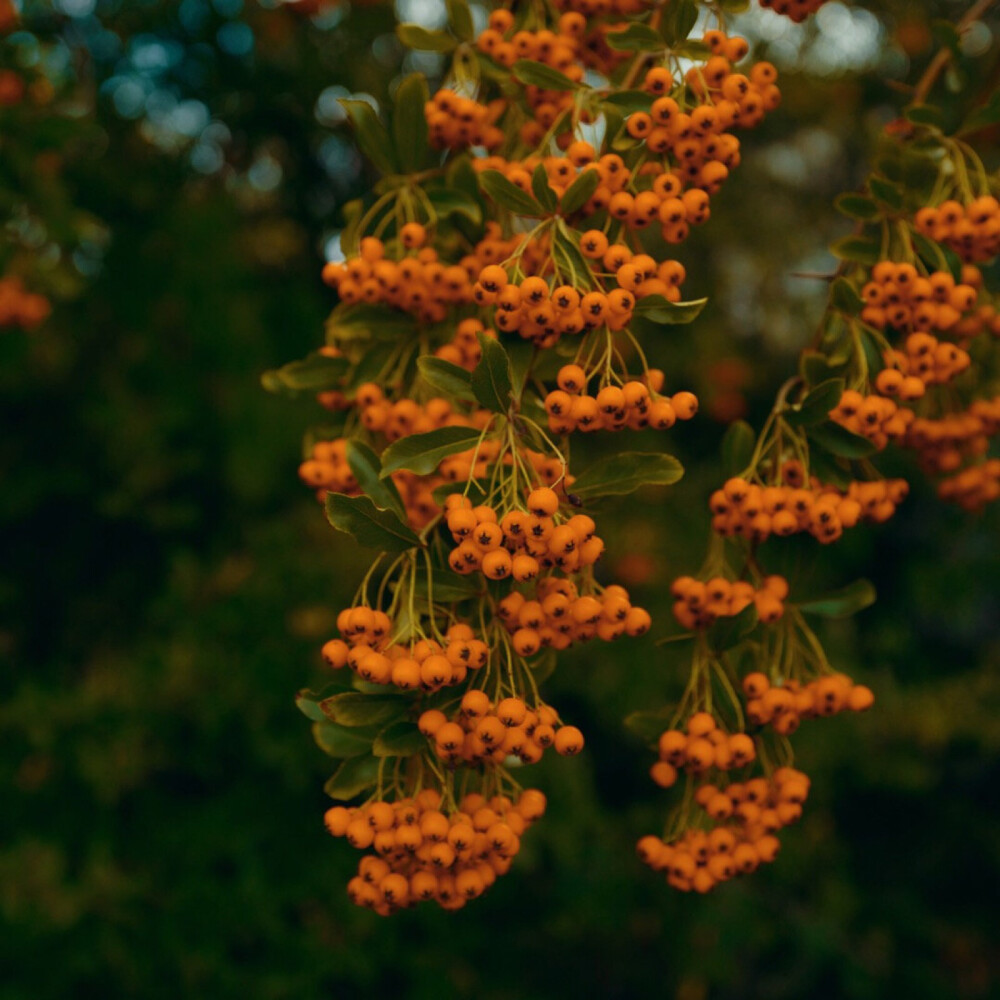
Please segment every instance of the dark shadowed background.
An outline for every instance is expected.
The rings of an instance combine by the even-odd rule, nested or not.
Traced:
[[[812,331],[826,284],[794,273],[830,271],[825,245],[851,226],[831,209],[833,196],[864,178],[881,128],[903,100],[890,85],[927,63],[935,17],[960,15],[966,4],[894,3],[871,12],[832,3],[803,28],[758,13],[743,22],[759,53],[778,63],[786,102],[745,144],[745,163],[713,204],[713,219],[682,248],[690,295],[714,298],[694,326],[670,328],[650,351],[677,386],[690,385],[704,399],[701,417],[669,433],[688,474],[677,486],[606,505],[607,565],[655,615],[652,636],[571,652],[550,684],[550,698],[589,738],[581,759],[547,759],[536,771],[551,811],[531,832],[511,874],[457,916],[426,907],[385,920],[349,905],[343,888],[358,858],[322,829],[323,782],[332,769],[292,703],[296,689],[323,683],[318,649],[364,568],[366,554],[327,527],[313,496],[296,481],[302,429],[322,414],[308,398],[289,403],[261,390],[259,373],[317,347],[332,297],[318,279],[322,259],[336,248],[341,206],[372,182],[345,132],[336,98],[364,92],[381,101],[404,68],[439,72],[436,56],[403,57],[390,6],[330,6],[313,19],[273,0],[64,0],[28,4],[28,28],[1,42],[4,64],[44,68],[59,84],[50,124],[0,138],[3,204],[33,198],[65,233],[59,255],[39,253],[38,280],[56,302],[52,320],[33,332],[0,332],[0,773],[7,791],[0,818],[0,998],[133,997],[553,998],[984,998],[999,995],[1000,812],[997,511],[971,517],[941,505],[907,460],[889,456],[884,468],[914,479],[914,493],[889,525],[860,527],[832,549],[779,541],[774,557],[815,591],[869,575],[881,599],[855,620],[825,628],[835,664],[876,690],[873,712],[808,723],[796,738],[799,764],[813,776],[811,800],[776,864],[703,898],[678,895],[634,860],[635,839],[657,828],[670,797],[648,781],[649,755],[621,725],[623,715],[677,694],[684,653],[653,643],[669,626],[669,579],[700,565],[723,421],[745,414],[757,425]],[[398,0],[399,17],[432,26],[444,16],[440,0]]]

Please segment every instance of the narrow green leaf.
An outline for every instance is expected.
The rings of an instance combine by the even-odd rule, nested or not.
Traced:
[[[873,176],[868,179],[868,188],[876,199],[884,204],[894,211],[899,211],[903,204],[903,197],[901,189],[895,184],[878,177]]]
[[[375,339],[394,342],[411,337],[415,331],[415,319],[410,315],[383,305],[356,304],[348,306],[338,306],[327,319],[325,330],[328,342],[338,342]],[[384,352],[379,350],[380,364],[384,362]]]
[[[402,81],[395,93],[392,125],[396,158],[403,173],[416,173],[426,165],[429,151],[428,130],[424,107],[429,98],[427,81],[422,73],[413,73]]]
[[[356,727],[383,726],[404,716],[407,710],[408,700],[399,694],[373,694],[350,691],[334,695],[321,702],[321,707],[327,719],[342,726]]]
[[[699,14],[698,4],[691,0],[677,0],[671,3],[667,9],[668,13],[662,24],[662,34],[668,45],[672,47],[686,39],[697,22]]]
[[[263,387],[271,392],[318,392],[339,388],[343,378],[350,366],[346,357],[330,357],[320,352],[313,352],[304,359],[288,363],[280,368],[263,373],[261,380]]]
[[[661,295],[649,295],[638,300],[635,309],[635,313],[655,323],[669,325],[682,325],[690,323],[699,316],[707,303],[707,298],[682,302],[671,302]]]
[[[439,218],[446,218],[453,215],[458,215],[466,219],[474,225],[478,226],[482,224],[483,215],[482,207],[477,199],[465,191],[457,188],[427,188],[426,193]]]
[[[559,211],[562,216],[568,216],[582,208],[589,200],[600,184],[600,175],[596,169],[584,169],[574,180],[564,193],[559,203]]]
[[[879,209],[877,204],[873,199],[866,196],[855,194],[841,194],[836,198],[834,203],[837,210],[848,217],[867,221],[877,218],[879,214]]]
[[[854,460],[866,458],[876,451],[874,444],[867,439],[851,432],[840,424],[832,421],[828,421],[809,428],[808,434],[810,438],[835,456]]]
[[[458,426],[445,426],[426,433],[411,435],[395,442],[386,449],[382,456],[382,476],[386,477],[394,472],[406,469],[425,476],[435,471],[443,460],[450,455],[473,448],[480,437],[480,431],[474,428]]]
[[[447,32],[440,30],[428,30],[417,24],[409,23],[398,24],[396,31],[398,37],[405,47],[419,51],[449,52],[457,47],[457,40]]]
[[[822,484],[835,486],[839,489],[847,489],[854,478],[844,461],[835,457],[818,445],[810,449],[810,473],[818,478]]]
[[[556,91],[569,91],[579,89],[580,85],[546,64],[532,60],[523,59],[515,62],[511,69],[514,77],[524,84],[533,85],[545,90]]]
[[[583,255],[575,238],[570,235],[561,219],[560,224],[553,236],[553,254],[556,258],[556,263],[565,278],[579,290],[591,286],[592,278],[590,266],[587,260]]]
[[[751,460],[756,441],[756,436],[750,424],[743,420],[735,420],[727,429],[721,444],[721,449],[723,472],[727,478],[738,475],[747,468]]]
[[[351,758],[344,761],[327,781],[323,788],[326,794],[335,800],[342,801],[350,800],[376,784],[379,770],[379,760],[370,754]]]
[[[429,592],[426,572],[419,571],[414,581],[413,592],[419,600],[428,600],[432,598],[435,603],[450,603],[456,601],[465,600],[484,593],[481,574],[459,575],[448,569],[435,567],[432,576],[432,584],[433,590]]]
[[[969,113],[959,129],[958,135],[964,135],[986,129],[1000,123],[1000,90],[995,90],[986,103],[974,109]]]
[[[942,245],[920,233],[912,232],[911,235],[914,245],[921,257],[926,262],[937,269],[950,272],[956,282],[961,282],[962,263],[960,258],[949,248]]]
[[[365,443],[356,439],[350,439],[347,445],[347,461],[362,491],[370,497],[378,507],[394,511],[401,519],[405,519],[405,509],[395,484],[391,479],[386,478],[378,455]]]
[[[635,90],[627,90],[609,94],[602,98],[602,104],[611,106],[617,111],[623,111],[629,114],[637,112],[649,112],[654,96],[645,91]]]
[[[398,721],[384,728],[375,738],[372,747],[372,753],[377,757],[405,757],[413,755],[428,747],[427,738],[420,731],[415,723],[408,721]]]
[[[471,387],[478,401],[486,408],[496,413],[506,413],[509,409],[512,390],[512,380],[509,359],[502,345],[495,339],[478,334],[483,356],[471,375]]]
[[[840,259],[867,264],[874,264],[880,259],[881,249],[877,240],[852,236],[848,236],[835,241],[830,247],[831,252]]]
[[[511,182],[501,172],[494,170],[484,170],[479,175],[480,185],[485,194],[501,207],[516,214],[533,217],[540,217],[546,214],[538,202]]]
[[[316,744],[329,755],[338,758],[350,758],[371,753],[373,741],[378,730],[377,727],[366,726],[360,727],[346,727],[325,719],[314,723],[313,734]]]
[[[864,307],[864,301],[853,285],[845,277],[838,277],[833,281],[830,291],[830,301],[835,308],[849,315],[858,315]]]
[[[536,200],[548,214],[554,213],[559,204],[555,193],[550,186],[546,169],[543,164],[538,164],[532,174],[532,190]]]
[[[347,686],[336,681],[334,684],[325,686],[323,692],[315,692],[308,689],[303,689],[298,692],[295,699],[296,707],[309,719],[314,722],[326,720],[326,716],[321,707],[321,702],[335,693],[340,693],[350,690]]]
[[[398,172],[398,165],[392,154],[392,148],[387,131],[370,104],[363,100],[351,99],[340,99],[339,103],[345,110],[354,133],[359,149],[382,174],[391,175]]]
[[[471,373],[460,366],[441,358],[425,355],[417,358],[417,366],[423,378],[436,388],[452,396],[464,399],[473,399],[471,388]]]
[[[633,21],[625,30],[610,32],[605,35],[605,39],[610,47],[618,51],[644,52],[661,51],[665,48],[665,40],[657,31],[644,24]]]
[[[876,599],[876,591],[871,582],[865,579],[860,579],[842,588],[819,597],[802,602],[797,605],[802,612],[829,618],[841,618],[850,616],[872,605]]]
[[[448,21],[451,31],[461,40],[467,42],[473,41],[475,36],[474,25],[470,9],[466,0],[446,0],[446,7],[448,14]]]
[[[781,414],[790,426],[807,427],[821,423],[829,418],[829,413],[839,402],[845,387],[844,378],[833,378],[821,383],[811,390],[796,407]]]
[[[625,495],[647,485],[670,485],[678,481],[683,475],[683,467],[677,459],[668,454],[626,452],[608,456],[591,463],[575,480],[572,489],[573,493],[583,499],[613,495]]]
[[[379,509],[368,496],[352,497],[338,493],[328,493],[325,502],[327,518],[332,526],[351,535],[362,545],[393,553],[400,553],[421,544],[417,536],[392,510]]]
[[[706,637],[710,647],[717,655],[735,646],[750,634],[757,624],[758,619],[755,605],[751,603],[737,615],[720,617],[707,630]]]

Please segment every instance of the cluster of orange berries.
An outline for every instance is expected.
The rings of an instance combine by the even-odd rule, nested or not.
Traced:
[[[477,319],[469,318],[459,322],[450,341],[436,349],[435,356],[470,371],[476,367],[483,357],[478,335],[483,335],[491,339],[497,338],[494,330],[488,329]]]
[[[904,445],[917,451],[924,467],[931,473],[954,473],[960,466],[964,458],[984,455],[988,451],[990,438],[1000,431],[1000,397],[974,401],[965,412],[948,414],[939,419],[916,418],[910,426]]]
[[[760,672],[752,672],[744,678],[742,685],[747,698],[747,718],[750,723],[759,726],[771,725],[775,732],[785,736],[791,735],[798,727],[802,719],[806,719],[831,716],[845,710],[860,712],[869,709],[875,701],[871,688],[856,684],[844,674],[828,674],[803,684],[791,678],[778,685],[772,685],[766,675]]]
[[[515,803],[505,796],[486,797],[474,792],[463,797],[454,811],[444,811],[441,793],[427,788],[413,797],[394,802],[378,801],[359,807],[332,806],[323,817],[327,829],[333,836],[344,837],[357,850],[373,850],[360,861],[357,875],[348,882],[347,890],[352,902],[386,916],[419,902],[435,902],[446,910],[457,910],[476,897],[508,871],[519,850],[522,833],[545,813],[545,796],[534,788],[523,791]]]
[[[688,720],[685,731],[670,729],[662,733],[658,741],[659,760],[651,766],[650,776],[659,787],[669,788],[677,781],[679,770],[683,768],[692,774],[702,774],[713,768],[723,771],[745,767],[757,757],[753,739],[745,733],[728,734],[717,726],[715,719],[709,712],[695,712]],[[731,807],[725,817],[710,810],[710,815],[717,819],[727,818],[732,812]]]
[[[914,224],[918,232],[950,247],[966,262],[986,261],[1000,253],[1000,201],[990,195],[975,199],[965,206],[954,200],[948,200],[935,207],[925,207],[916,212]]]
[[[876,376],[875,385],[879,393],[909,401],[917,399],[924,395],[928,385],[938,385],[947,383],[967,369],[972,361],[967,351],[953,344],[940,341],[931,334],[917,332],[909,335],[904,344],[904,350],[892,350],[885,353],[884,358],[887,367]]]
[[[604,550],[604,543],[596,534],[596,526],[590,517],[578,513],[566,520],[557,519],[560,503],[558,493],[549,487],[539,487],[528,495],[525,510],[512,509],[499,518],[496,509],[487,505],[473,506],[469,498],[454,493],[446,499],[446,524],[457,546],[449,555],[449,564],[456,573],[466,574],[480,570],[488,579],[499,580],[511,577],[520,582],[531,580],[543,569],[556,568],[569,573],[596,562]]]
[[[846,390],[837,405],[829,411],[830,419],[856,434],[864,437],[881,450],[891,441],[898,441],[902,439],[914,417],[913,411],[908,408],[901,408],[891,399],[877,395],[864,396],[855,390]]]
[[[390,641],[392,622],[384,612],[363,605],[342,610],[336,622],[343,638],[330,639],[322,648],[322,657],[331,668],[338,669],[348,666],[367,682],[378,684],[391,684],[405,690],[421,689],[430,692],[463,682],[469,670],[478,670],[487,664],[490,654],[489,646],[477,637],[471,627],[463,623],[452,624],[445,633],[443,646],[432,639],[422,639],[404,646]]]
[[[424,111],[432,144],[439,149],[462,149],[472,146],[481,146],[487,149],[494,149],[503,142],[504,133],[495,123],[507,107],[503,100],[491,101],[487,106],[448,89],[441,89],[426,103]]]
[[[821,8],[828,0],[759,0],[761,7],[772,10],[777,14],[786,16],[795,23],[800,23]]]
[[[475,765],[488,762],[501,765],[508,756],[515,756],[525,764],[538,763],[547,749],[552,748],[561,756],[572,756],[583,750],[584,738],[578,727],[561,725],[557,712],[549,706],[540,703],[533,711],[518,697],[503,698],[495,705],[483,691],[474,689],[466,692],[461,701],[461,707],[454,719],[450,721],[439,709],[428,709],[418,719],[419,730],[432,741],[437,755],[452,766],[462,762]]]
[[[981,464],[971,466],[954,475],[944,479],[937,485],[938,493],[941,498],[959,504],[963,509],[973,512],[981,509],[987,504],[1000,499],[1000,459],[990,459]]]
[[[408,223],[400,229],[400,241],[405,249],[415,251],[397,261],[385,258],[385,245],[373,236],[361,240],[360,254],[344,262],[327,262],[322,273],[324,282],[336,289],[341,301],[347,304],[364,303],[371,304],[384,303],[412,314],[424,322],[433,323],[444,321],[451,307],[473,303],[473,283],[482,268],[495,261],[505,259],[524,243],[521,235],[503,239],[498,224],[489,222],[483,239],[457,263],[448,265],[440,261],[436,249],[426,245],[427,228],[418,223]],[[524,268],[539,266],[548,253],[539,239],[522,248],[521,260]]]
[[[933,331],[945,332],[953,330],[974,306],[978,297],[976,287],[971,283],[956,283],[950,272],[936,271],[923,278],[913,264],[906,262],[881,261],[872,267],[871,280],[862,287],[861,296],[866,304],[861,313],[861,320],[880,330],[890,327],[900,330]]]
[[[581,595],[572,580],[549,576],[538,580],[533,599],[514,589],[497,604],[497,614],[512,637],[513,648],[522,656],[531,656],[542,648],[565,649],[575,642],[584,642],[595,638],[605,641],[613,641],[625,634],[635,637],[644,634],[651,626],[651,617],[645,609],[632,605],[627,590],[619,585],[610,585],[599,595]]]
[[[846,491],[822,484],[814,477],[809,486],[758,486],[738,476],[727,481],[723,488],[714,492],[710,499],[713,529],[726,536],[739,535],[761,543],[772,534],[783,536],[806,531],[824,544],[838,540],[845,528],[853,527],[862,519],[881,523],[889,519],[908,492],[908,484],[900,479],[850,483]]]
[[[788,595],[788,584],[783,576],[771,575],[763,579],[758,589],[748,581],[730,581],[720,576],[702,582],[690,576],[682,576],[673,581],[670,592],[674,598],[673,613],[679,624],[688,629],[706,629],[719,618],[735,616],[753,603],[758,617],[763,623],[772,623],[780,619],[784,612],[784,602]]]
[[[698,410],[698,398],[692,392],[682,391],[668,397],[658,395],[663,383],[663,372],[651,369],[641,380],[628,380],[620,386],[609,385],[599,390],[595,397],[585,393],[587,378],[582,368],[574,364],[562,367],[557,377],[558,389],[548,393],[544,401],[550,430],[559,433],[568,433],[577,430],[586,431],[654,428],[658,430],[669,429],[678,419],[690,420]]]
[[[0,328],[14,326],[29,329],[36,327],[48,317],[51,311],[51,305],[45,296],[27,291],[20,276],[0,276]]]
[[[798,820],[809,791],[809,779],[805,774],[789,767],[775,769],[769,779],[761,778],[730,785],[721,791],[708,784],[698,789],[694,800],[704,809],[712,802],[718,813],[729,811],[729,818],[720,820],[708,831],[690,828],[670,844],[655,836],[646,836],[638,842],[637,851],[641,860],[654,870],[667,872],[667,883],[677,890],[704,893],[738,875],[751,873],[762,863],[771,863],[777,855],[780,845],[775,832]]]

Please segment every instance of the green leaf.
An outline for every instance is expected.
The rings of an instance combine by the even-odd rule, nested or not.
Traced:
[[[894,211],[898,211],[902,208],[903,202],[902,192],[898,186],[888,181],[872,175],[868,181],[869,190],[878,200]]]
[[[642,710],[631,713],[624,720],[624,726],[646,743],[653,744],[657,742],[661,734],[669,728],[673,712],[667,708],[652,710]]]
[[[610,47],[618,51],[646,52],[661,51],[666,47],[663,37],[651,27],[641,23],[633,22],[624,30],[612,32],[605,35],[605,39]]]
[[[652,104],[653,96],[647,92],[638,90],[627,90],[609,94],[602,98],[602,104],[611,106],[617,111],[623,111],[630,114],[637,112],[648,112]]]
[[[451,31],[461,40],[467,42],[473,41],[475,37],[474,25],[470,9],[465,0],[446,0],[446,7],[448,14],[448,21]]]
[[[346,112],[360,150],[382,174],[391,175],[398,172],[398,166],[392,154],[392,148],[387,131],[370,104],[363,100],[351,99],[340,99],[339,102]]]
[[[375,502],[376,506],[394,511],[402,520],[406,516],[405,509],[395,484],[391,479],[386,478],[378,455],[365,443],[356,439],[350,439],[347,445],[347,460],[354,476],[363,492]]]
[[[471,373],[460,366],[441,358],[425,355],[417,358],[417,366],[423,378],[436,388],[452,396],[464,399],[473,399],[471,388]]]
[[[333,527],[351,535],[362,545],[392,553],[400,553],[420,545],[419,537],[392,511],[378,508],[369,496],[352,497],[338,493],[328,493],[325,502],[327,519]]]
[[[405,47],[419,51],[449,52],[457,47],[457,40],[447,32],[440,30],[430,30],[413,23],[405,23],[397,25],[396,32],[398,37]]]
[[[854,286],[845,277],[838,277],[833,281],[830,291],[830,301],[835,308],[849,315],[858,315],[864,307],[864,302]]]
[[[960,258],[949,248],[942,245],[920,233],[912,232],[911,237],[915,247],[925,262],[939,270],[949,271],[957,283],[961,282],[962,263]]]
[[[443,460],[450,455],[474,448],[482,433],[474,428],[458,426],[445,426],[429,432],[404,437],[388,447],[382,455],[382,477],[406,468],[420,475],[427,475],[435,471]]]
[[[396,342],[413,336],[415,329],[414,317],[384,305],[355,304],[350,306],[338,306],[327,319],[325,330],[328,342],[338,342],[373,339]],[[379,368],[384,362],[384,352],[379,351]]]
[[[428,131],[424,107],[429,98],[427,81],[422,73],[413,73],[402,81],[395,93],[392,125],[396,157],[403,173],[416,173],[425,166],[429,152]]]
[[[682,302],[671,302],[661,295],[650,295],[642,298],[637,301],[634,312],[655,323],[669,325],[681,325],[690,323],[699,316],[707,303],[707,298]]]
[[[331,685],[327,685],[322,692],[315,692],[308,689],[303,689],[298,692],[295,699],[296,707],[309,719],[314,722],[327,720],[320,703],[335,692],[340,693],[350,689],[346,686],[338,682]]]
[[[842,366],[832,364],[827,356],[821,352],[813,350],[806,350],[801,353],[799,366],[800,374],[807,385],[815,386],[834,377]]]
[[[366,726],[362,727],[348,727],[325,720],[314,722],[313,733],[316,744],[332,757],[349,758],[371,753],[373,741],[378,730],[377,727]]]
[[[995,90],[986,103],[972,110],[961,125],[958,134],[963,135],[989,128],[1000,123],[1000,90]]]
[[[758,621],[756,607],[752,602],[737,615],[720,617],[707,629],[706,636],[710,648],[717,654],[724,652],[741,642],[755,627]]]
[[[465,191],[454,188],[428,188],[426,194],[439,218],[446,218],[453,215],[458,215],[466,219],[474,225],[481,226],[483,217],[482,207],[477,199]]]
[[[903,115],[910,123],[941,129],[944,123],[943,115],[940,109],[932,105],[920,104],[914,104],[903,109]]]
[[[745,470],[751,461],[756,441],[756,436],[750,424],[743,420],[737,420],[729,425],[722,440],[721,449],[723,473],[727,478],[735,476]]]
[[[559,211],[562,216],[568,216],[580,209],[587,203],[600,184],[600,175],[596,169],[585,169],[579,174],[565,191],[559,203]]]
[[[839,402],[845,387],[844,378],[833,378],[821,383],[811,390],[796,407],[781,415],[790,426],[809,427],[823,422],[829,418],[829,413]]]
[[[323,788],[326,794],[335,800],[344,801],[354,798],[362,792],[374,786],[378,780],[379,760],[371,755],[350,758],[344,761],[327,781]]]
[[[549,185],[548,176],[544,165],[538,164],[532,174],[532,191],[539,204],[544,208],[547,213],[554,213],[559,204],[555,193]]]
[[[339,388],[343,378],[351,365],[345,357],[330,357],[319,352],[313,352],[302,360],[290,362],[280,368],[263,373],[260,381],[267,391],[276,393],[305,391],[318,392]]]
[[[614,495],[625,495],[647,485],[670,485],[678,481],[683,475],[684,470],[679,461],[669,454],[626,452],[611,455],[590,464],[575,480],[572,489],[573,493],[583,499]]]
[[[409,700],[398,694],[374,694],[349,691],[331,696],[320,703],[326,718],[342,726],[353,727],[383,726],[405,716]]]
[[[819,597],[798,603],[797,607],[803,612],[829,618],[842,618],[850,616],[872,605],[876,599],[876,591],[871,582],[865,579],[860,579],[842,588]]]
[[[700,40],[688,39],[677,44],[672,48],[672,52],[675,56],[703,61],[711,57],[712,51],[706,43]]]
[[[512,380],[509,359],[502,345],[495,339],[479,334],[478,337],[482,351],[482,359],[471,374],[471,386],[476,399],[486,408],[497,413],[507,413],[510,406],[512,387]]]
[[[831,251],[838,259],[867,264],[874,264],[880,259],[881,249],[877,240],[853,236],[848,236],[835,241],[830,247]]]
[[[516,79],[527,85],[533,85],[545,90],[556,91],[569,91],[579,89],[580,85],[570,79],[560,72],[543,63],[532,60],[523,59],[515,62],[510,70]]]
[[[537,201],[508,180],[503,174],[495,170],[484,170],[479,175],[480,186],[485,193],[499,206],[519,215],[538,217],[546,214]]]
[[[578,243],[568,232],[564,222],[560,219],[560,224],[553,236],[553,256],[561,258],[555,261],[565,279],[566,278],[580,290],[591,285],[592,275],[589,263],[580,250]]]
[[[854,460],[866,458],[876,451],[874,444],[867,439],[851,432],[840,424],[831,420],[809,428],[808,437],[835,456]]]
[[[847,489],[854,478],[841,460],[836,458],[819,446],[810,449],[810,473],[818,478],[821,483],[834,486],[840,489]]]
[[[482,577],[478,574],[463,576],[446,569],[435,567],[432,574],[433,597],[434,603],[448,603],[468,599],[483,593]],[[428,600],[430,595],[426,573],[419,570],[412,586],[416,597],[421,600]]]
[[[428,746],[427,738],[422,734],[415,723],[408,721],[398,721],[386,727],[375,738],[372,748],[372,753],[377,757],[388,757],[392,756],[403,757],[414,755]]]
[[[669,5],[667,15],[663,22],[662,29],[663,37],[669,46],[673,47],[687,38],[697,22],[699,14],[698,4],[691,0],[677,0]]]
[[[837,210],[842,214],[854,219],[869,220],[877,218],[880,213],[877,203],[871,198],[857,194],[841,194],[836,198],[834,203]]]

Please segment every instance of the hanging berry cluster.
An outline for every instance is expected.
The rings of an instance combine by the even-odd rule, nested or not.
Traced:
[[[981,268],[999,251],[1000,218],[984,167],[973,147],[932,125],[925,105],[916,104],[886,130],[886,142],[895,147],[862,193],[841,196],[837,207],[857,221],[857,231],[832,247],[842,263],[831,282],[827,309],[813,343],[801,356],[799,374],[784,385],[760,435],[740,421],[730,427],[723,445],[731,476],[708,499],[713,536],[699,576],[682,576],[673,583],[674,615],[694,646],[689,682],[678,706],[634,714],[629,721],[634,730],[658,745],[650,778],[662,788],[684,783],[683,797],[669,816],[664,836],[646,836],[638,842],[639,857],[678,890],[703,892],[776,856],[779,830],[800,817],[810,781],[792,767],[791,737],[803,721],[871,708],[875,694],[832,666],[806,617],[850,615],[874,601],[874,590],[863,579],[826,598],[805,599],[790,593],[789,582],[764,570],[780,542],[761,547],[771,538],[806,532],[825,545],[861,523],[889,520],[910,489],[906,480],[883,478],[870,459],[889,447],[915,451],[924,474],[937,478],[939,495],[974,510],[1000,497],[1000,462],[988,454],[1000,426],[996,392],[997,303]],[[934,60],[915,92],[926,95],[950,55]],[[766,4],[798,21],[819,4]],[[925,190],[906,185],[915,163],[933,179]],[[976,15],[972,10],[957,27],[960,34]]]
[[[594,500],[680,479],[681,465],[665,452],[620,452],[586,464],[572,453],[578,431],[668,431],[697,414],[698,398],[647,363],[643,344],[697,318],[705,299],[684,301],[685,267],[675,256],[692,228],[709,222],[713,197],[740,163],[740,135],[780,106],[776,68],[749,60],[747,42],[726,32],[727,3],[564,0],[550,8],[518,4],[493,11],[479,34],[464,0],[453,0],[445,29],[399,25],[399,37],[411,48],[452,54],[436,93],[419,72],[402,79],[383,115],[361,100],[342,101],[361,152],[383,177],[369,196],[345,206],[344,259],[326,264],[322,277],[338,296],[321,350],[263,376],[269,391],[314,394],[331,418],[308,434],[299,477],[316,492],[332,525],[378,553],[321,653],[335,678],[325,690],[297,698],[320,746],[340,762],[325,788],[331,798],[360,803],[328,810],[326,828],[367,853],[347,890],[352,901],[384,915],[422,900],[457,909],[506,872],[545,799],[520,778],[549,749],[570,757],[584,750],[585,735],[541,694],[559,652],[578,642],[627,640],[649,630],[652,618],[600,569],[604,547]],[[875,269],[851,262],[836,279],[825,328],[802,376],[787,384],[762,435],[748,446],[710,503],[714,540],[701,573],[674,581],[675,617],[695,645],[689,683],[675,711],[637,713],[631,721],[660,747],[652,778],[665,789],[685,779],[687,792],[664,837],[643,838],[639,853],[676,888],[702,890],[775,859],[778,831],[799,818],[810,781],[792,767],[787,738],[801,720],[871,705],[873,694],[832,669],[804,615],[827,606],[862,606],[872,598],[865,584],[827,600],[802,601],[783,577],[762,571],[755,550],[766,538],[804,532],[827,544],[862,521],[884,522],[906,495],[906,482],[881,479],[865,458],[890,444],[918,449],[925,465],[965,476],[996,426],[996,406],[979,399],[946,425],[941,387],[955,393],[974,368],[975,339],[994,330],[996,315],[979,269],[992,218],[980,202],[965,226],[950,210],[924,219],[872,200],[886,251]],[[998,481],[984,470],[982,483],[942,488],[972,507]],[[820,4],[767,4],[797,20]],[[952,268],[952,243],[965,249],[966,270]],[[943,180],[934,203],[956,198]]]

